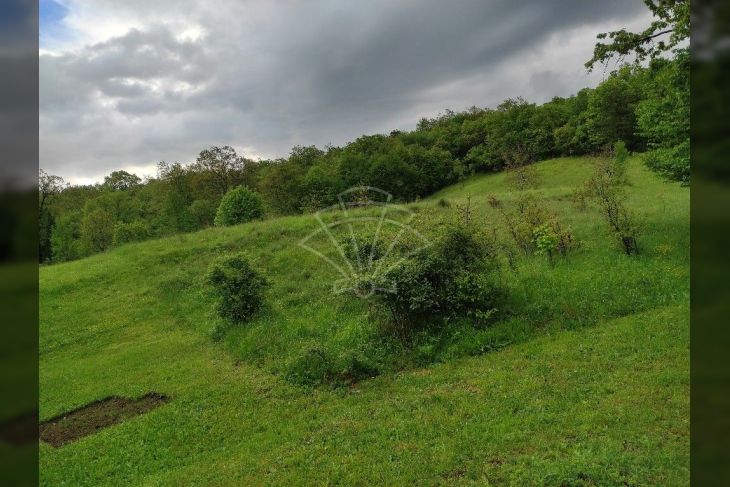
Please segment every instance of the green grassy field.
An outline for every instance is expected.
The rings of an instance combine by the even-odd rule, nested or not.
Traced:
[[[425,485],[686,485],[689,479],[689,189],[658,180],[635,158],[631,160],[627,203],[643,217],[640,256],[622,256],[595,210],[577,211],[569,196],[591,173],[591,159],[569,158],[538,163],[539,186],[532,191],[572,227],[581,248],[551,266],[543,256],[518,255],[513,268],[504,264],[501,277],[509,293],[496,323],[483,329],[456,322],[437,334],[418,336],[408,347],[379,333],[366,300],[331,293],[335,272],[296,244],[317,226],[311,215],[275,219],[130,245],[74,262],[40,269],[40,415],[42,420],[110,395],[137,397],[154,390],[173,399],[159,409],[57,449],[41,443],[41,480],[44,485],[254,485],[258,484]],[[216,256],[243,250],[271,282],[265,309],[246,327],[222,330],[203,280],[207,267]],[[508,208],[519,195],[504,173],[474,177],[409,207],[416,213],[414,225],[426,234],[439,222],[454,217],[455,208],[471,197],[475,220],[507,241],[499,213],[487,204],[487,195],[495,195]],[[343,388],[305,388],[286,381],[287,371],[313,347],[342,362],[355,353],[378,371],[377,377]]]

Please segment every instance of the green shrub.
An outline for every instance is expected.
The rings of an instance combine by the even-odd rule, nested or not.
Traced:
[[[515,211],[509,212],[502,210],[505,223],[510,234],[518,247],[526,253],[538,253],[547,255],[552,263],[555,252],[564,256],[577,247],[577,242],[570,228],[563,224],[558,215],[548,209],[532,195],[528,195],[518,198]]]
[[[625,195],[617,181],[612,175],[599,169],[586,184],[586,191],[597,203],[600,210],[613,233],[615,238],[626,255],[639,254],[638,236],[641,230],[636,217],[624,204]]]
[[[264,298],[264,291],[267,285],[266,279],[253,269],[244,255],[237,255],[232,257],[226,257],[215,261],[210,268],[207,278],[208,283],[212,286],[218,298],[217,309],[220,316],[233,323],[243,323],[247,321],[261,308]]]
[[[447,226],[436,243],[407,258],[383,277],[383,283],[376,287],[374,299],[388,311],[391,323],[399,333],[404,335],[425,323],[438,323],[449,318],[467,317],[480,323],[494,311],[499,294],[495,278],[496,260],[488,240],[471,225],[458,224]]]
[[[673,147],[663,147],[647,152],[644,157],[645,164],[651,169],[669,179],[681,182],[684,185],[688,185],[690,180],[690,172],[689,168],[690,154],[690,145],[689,141],[685,141]]]
[[[214,222],[218,226],[228,226],[243,223],[262,218],[264,214],[263,209],[263,205],[260,195],[244,186],[240,186],[227,192],[223,197],[217,211]]]
[[[372,237],[368,235],[367,238],[362,236],[356,236],[353,240],[349,240],[343,247],[344,254],[348,261],[358,269],[364,270],[371,263],[380,259],[384,256],[386,249],[382,241],[374,241]]]
[[[113,240],[113,245],[117,246],[126,243],[140,241],[147,239],[151,236],[152,232],[148,224],[141,220],[136,220],[128,223],[120,222],[115,225]]]
[[[547,255],[551,265],[553,262],[553,255],[557,252],[559,240],[557,234],[549,224],[542,224],[534,230],[534,235],[537,252],[538,254]]]

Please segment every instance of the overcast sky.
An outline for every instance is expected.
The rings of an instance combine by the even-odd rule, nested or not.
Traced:
[[[211,145],[230,145],[249,158],[285,157],[293,145],[341,145],[361,135],[414,128],[419,118],[433,116],[447,108],[458,110],[473,106],[493,106],[508,97],[522,96],[538,103],[557,95],[566,96],[600,81],[603,72],[587,73],[582,65],[590,56],[596,33],[622,27],[638,29],[650,20],[641,0],[452,0],[374,0],[363,2],[333,0],[40,0],[40,167],[76,183],[96,182],[113,170],[122,168],[143,175],[153,174],[157,160],[191,162],[200,150]]]

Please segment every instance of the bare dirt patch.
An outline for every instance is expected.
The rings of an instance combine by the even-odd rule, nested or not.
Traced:
[[[169,401],[169,398],[161,394],[151,392],[137,399],[131,399],[114,396],[99,400],[74,410],[55,417],[41,423],[39,430],[41,440],[55,447],[59,447],[84,437],[95,433],[100,430],[131,418],[145,413]]]

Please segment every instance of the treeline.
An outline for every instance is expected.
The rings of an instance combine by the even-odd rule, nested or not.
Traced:
[[[97,185],[68,186],[58,177],[40,172],[40,262],[57,262],[75,259],[125,243],[213,226],[219,202],[226,193],[242,184],[260,195],[266,215],[284,215],[310,211],[336,202],[336,194],[359,183],[384,189],[403,202],[417,199],[477,172],[497,171],[552,157],[598,153],[621,139],[631,151],[644,152],[647,165],[666,177],[684,183],[689,183],[689,54],[682,48],[670,59],[656,58],[645,67],[635,65],[620,67],[594,89],[587,88],[568,98],[557,97],[541,106],[521,99],[508,99],[495,108],[472,108],[462,112],[449,111],[436,118],[419,120],[415,130],[363,136],[342,147],[294,147],[287,159],[253,161],[240,156],[230,147],[213,147],[202,151],[194,162],[187,164],[159,162],[157,176],[143,180],[124,171],[115,171]]]

